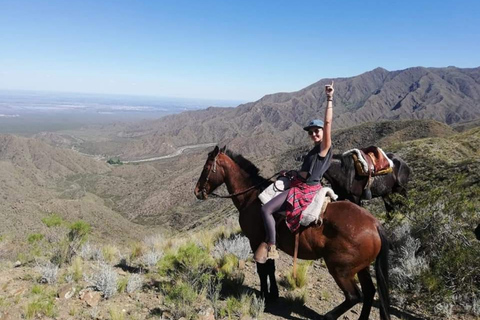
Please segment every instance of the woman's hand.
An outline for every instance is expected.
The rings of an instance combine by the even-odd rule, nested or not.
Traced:
[[[326,85],[325,87],[325,91],[327,98],[328,99],[332,99],[333,97],[334,90],[333,85],[334,85],[334,81],[332,79],[332,83],[330,85]]]

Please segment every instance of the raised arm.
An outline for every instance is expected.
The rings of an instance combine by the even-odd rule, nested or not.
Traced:
[[[324,157],[327,153],[331,146],[331,131],[333,112],[332,110],[333,106],[333,96],[334,90],[333,86],[334,84],[333,79],[331,85],[325,85],[325,91],[327,98],[327,105],[325,111],[324,123],[323,132],[323,138],[321,144],[320,156]]]

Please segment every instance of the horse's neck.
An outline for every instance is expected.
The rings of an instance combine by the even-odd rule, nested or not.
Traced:
[[[225,182],[227,189],[230,194],[240,193],[240,192],[244,191],[253,186],[253,183],[248,174],[243,171],[234,161],[230,160],[228,163],[228,167],[224,168],[225,172]],[[252,190],[237,196],[231,197],[235,205],[240,212],[248,203],[255,199],[257,191],[256,190]]]
[[[343,170],[341,160],[335,159],[334,158],[331,162],[329,169],[327,170],[325,174],[325,178],[333,185],[333,184],[342,186],[346,186],[347,180],[347,175],[345,171]]]

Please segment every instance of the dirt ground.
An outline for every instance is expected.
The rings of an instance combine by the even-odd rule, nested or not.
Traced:
[[[172,319],[171,306],[165,303],[164,299],[155,286],[151,283],[144,286],[143,290],[137,291],[131,294],[123,293],[118,293],[108,300],[98,297],[98,301],[89,301],[85,296],[86,292],[95,292],[85,289],[85,282],[72,285],[78,288],[71,297],[62,296],[62,291],[68,290],[70,285],[60,280],[63,271],[59,271],[59,283],[52,285],[41,285],[41,289],[57,293],[54,302],[56,311],[53,318],[41,315],[32,317],[32,319]],[[280,297],[277,302],[267,305],[262,318],[267,320],[280,319],[298,320],[303,319],[321,319],[323,315],[343,301],[343,295],[321,261],[316,261],[309,269],[308,274],[309,278],[306,287],[306,305],[292,303],[288,297],[289,291],[279,284]],[[32,289],[36,284],[38,288],[37,275],[34,266],[24,266],[14,267],[12,262],[0,264],[0,320],[7,320],[26,319],[27,305],[33,301]],[[251,261],[247,261],[243,270],[245,276],[244,287],[258,293],[259,283],[255,263]],[[281,253],[280,259],[277,260],[276,267],[277,281],[291,271],[293,261],[291,257]],[[402,311],[394,307],[392,311],[392,319],[425,319]],[[342,316],[341,319],[358,319],[361,309],[360,303]],[[375,306],[371,311],[370,319],[380,319],[378,310]],[[116,269],[119,279],[128,276],[128,270]],[[214,320],[203,315],[202,319]],[[197,309],[202,311],[202,306]]]

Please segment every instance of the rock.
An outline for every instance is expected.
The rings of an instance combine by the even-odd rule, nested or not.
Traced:
[[[15,269],[16,268],[21,266],[23,264],[21,262],[17,260],[14,264]]]
[[[215,320],[214,312],[213,308],[209,307],[208,308],[199,312],[198,317],[199,320]]]
[[[58,297],[61,299],[69,299],[75,294],[76,290],[73,286],[73,284],[68,284],[59,289],[58,293]]]
[[[246,265],[246,261],[244,260],[239,260],[238,264],[238,268],[241,270],[245,269]]]
[[[99,292],[86,291],[80,298],[86,302],[88,306],[93,307],[97,306],[99,302],[101,299],[101,293]]]

